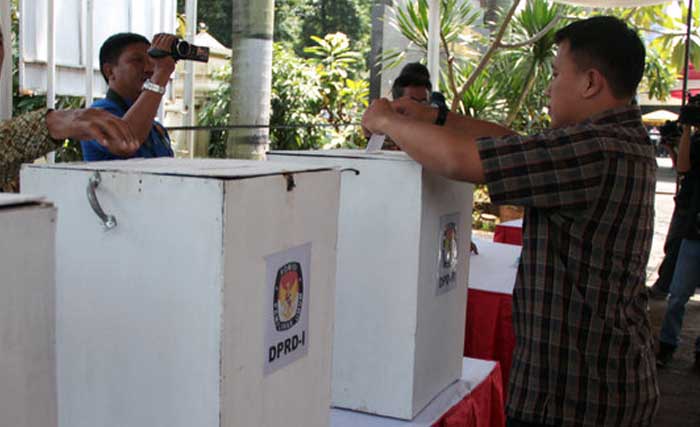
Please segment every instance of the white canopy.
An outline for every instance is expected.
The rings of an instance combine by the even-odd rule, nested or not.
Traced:
[[[674,0],[554,0],[555,2],[581,6],[596,7],[603,7],[607,8],[614,7],[633,7],[653,5],[665,3],[669,3]]]
[[[667,121],[674,121],[678,119],[678,115],[668,110],[661,109],[643,115],[642,118],[643,123],[653,126],[658,126],[663,125]]]

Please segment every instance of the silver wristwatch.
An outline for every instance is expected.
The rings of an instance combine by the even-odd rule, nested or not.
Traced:
[[[166,91],[165,87],[152,82],[149,78],[143,83],[142,90],[146,90],[154,92],[163,95]]]

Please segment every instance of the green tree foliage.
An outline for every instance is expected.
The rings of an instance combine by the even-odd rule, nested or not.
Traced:
[[[454,111],[504,123],[523,122],[533,118],[530,113],[529,103],[536,97],[542,98],[542,92],[536,93],[532,90],[542,81],[548,80],[551,73],[550,64],[553,53],[553,38],[557,29],[565,24],[561,17],[569,9],[543,0],[529,0],[523,9],[510,20],[509,15],[501,16],[497,14],[496,27],[492,33],[484,32],[482,11],[467,3],[456,0],[441,0],[441,15],[440,42],[442,69],[440,87],[452,104]],[[392,23],[415,47],[427,52],[428,24],[428,0],[416,0],[396,9],[396,20]],[[395,51],[387,54],[383,59],[390,67],[403,59],[404,51]],[[541,108],[545,105],[538,99],[534,99]],[[484,60],[484,55],[489,55],[491,60]]]
[[[350,40],[355,42],[354,49],[361,50],[369,45],[371,0],[310,0],[310,13],[304,16],[303,21],[301,40],[304,41],[314,35],[340,32],[346,34]]]
[[[282,42],[294,47],[308,39],[308,37],[304,38],[302,34],[303,25],[305,18],[313,13],[311,2],[308,0],[275,0],[275,17],[274,40],[277,42]]]
[[[371,12],[372,0],[275,0],[275,17],[274,40],[278,42],[284,42],[293,46],[298,54],[302,54],[308,40],[313,35],[343,32],[353,41],[353,49],[364,53],[369,47],[369,41],[371,22]],[[210,33],[226,45],[230,45],[231,41],[232,17],[232,8],[230,0],[198,0],[197,9],[198,21],[205,23]],[[180,13],[185,13],[185,0],[178,0],[177,6]]]
[[[230,46],[231,42],[232,26],[232,6],[230,0],[199,0],[197,3],[197,14],[198,22],[206,23],[207,29],[210,34],[225,45]],[[185,0],[178,0],[177,5],[177,10],[181,13],[185,13]]]
[[[340,32],[322,38],[312,37],[313,44],[305,50],[309,58],[299,58],[288,44],[279,42],[274,44],[273,57],[271,132],[271,149],[302,149],[340,147],[357,147],[365,143],[358,126],[348,126],[349,123],[357,123],[367,105],[368,84],[362,71],[364,67],[360,53],[351,49],[348,37]],[[209,126],[222,126],[228,123],[230,95],[230,79],[231,67],[227,66],[215,75],[221,84],[210,96],[199,116],[200,123]],[[209,147],[211,157],[225,157],[226,131],[214,131]]]

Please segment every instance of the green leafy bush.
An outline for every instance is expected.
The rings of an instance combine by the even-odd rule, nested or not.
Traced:
[[[271,149],[282,149],[287,150],[361,146],[364,142],[359,126],[347,124],[357,124],[367,104],[369,86],[360,70],[364,67],[362,55],[351,49],[349,39],[342,33],[334,33],[323,37],[311,37],[314,44],[304,49],[310,58],[302,58],[296,55],[292,47],[285,43],[275,43],[273,50],[273,63],[270,129]],[[229,123],[230,85],[231,68],[228,64],[213,76],[221,83],[211,94],[199,117],[200,124],[208,126],[222,126]],[[212,131],[208,154],[212,157],[225,157],[226,131]]]

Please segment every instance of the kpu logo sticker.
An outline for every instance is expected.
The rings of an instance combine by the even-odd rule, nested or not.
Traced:
[[[438,254],[438,273],[436,294],[439,295],[447,292],[456,287],[457,281],[457,272],[459,251],[458,226],[460,217],[458,213],[447,215],[440,217],[439,247]]]
[[[442,269],[452,269],[456,267],[457,261],[457,246],[456,223],[450,222],[444,226],[442,234],[441,256],[440,256]]]
[[[265,257],[267,267],[266,292],[269,301],[265,316],[266,329],[265,346],[264,374],[267,375],[286,366],[307,354],[309,343],[309,328],[308,324],[309,312],[310,267],[311,242]]]
[[[279,269],[276,276],[274,291],[274,299],[273,306],[275,327],[277,331],[286,331],[298,323],[302,311],[304,300],[303,271],[299,262],[289,262]]]

